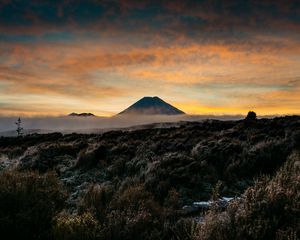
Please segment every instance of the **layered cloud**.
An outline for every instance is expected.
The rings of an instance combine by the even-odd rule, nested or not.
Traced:
[[[244,113],[249,109],[255,109],[262,114],[300,114],[300,92],[300,6],[299,1],[130,1],[97,0],[91,1],[70,0],[60,1],[39,1],[7,0],[0,3],[0,114],[5,115],[57,115],[75,111],[87,111],[102,115],[112,115],[144,95],[158,95],[189,113],[196,114],[235,114]]]

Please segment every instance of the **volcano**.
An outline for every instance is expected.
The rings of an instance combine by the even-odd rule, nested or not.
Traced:
[[[119,113],[119,115],[128,114],[132,114],[153,115],[174,115],[185,114],[184,112],[175,107],[159,98],[160,97],[154,96],[156,97],[144,97],[138,101],[133,104],[123,111]]]

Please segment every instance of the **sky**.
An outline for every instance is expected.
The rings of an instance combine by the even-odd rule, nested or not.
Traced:
[[[159,1],[149,0],[31,0],[0,0],[0,116],[52,116],[65,115],[71,112],[91,112],[100,116],[113,116],[144,96],[158,96],[189,114],[245,114],[251,109],[261,115],[280,114],[300,114],[300,0],[256,0],[214,1],[170,0]]]

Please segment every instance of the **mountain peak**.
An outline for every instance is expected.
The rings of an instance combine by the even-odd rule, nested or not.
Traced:
[[[156,96],[152,97],[148,96],[145,96],[135,103],[123,111],[118,114],[133,114],[154,115],[172,115],[185,114],[184,112],[171,105],[160,98]]]

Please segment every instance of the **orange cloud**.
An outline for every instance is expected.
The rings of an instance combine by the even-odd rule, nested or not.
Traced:
[[[0,65],[0,82],[7,84],[5,92],[0,90],[3,95],[35,95],[63,96],[66,102],[71,97],[85,99],[85,103],[81,102],[80,106],[86,106],[88,102],[92,108],[100,107],[109,112],[108,107],[113,98],[127,98],[131,96],[149,95],[149,91],[160,92],[163,85],[165,95],[175,95],[180,98],[185,94],[187,99],[198,98],[205,93],[209,98],[216,99],[216,104],[211,104],[213,100],[192,105],[184,104],[184,100],[180,103],[184,111],[192,113],[202,112],[217,113],[237,113],[244,112],[247,108],[264,106],[262,112],[276,111],[276,107],[272,102],[277,102],[277,94],[281,96],[280,103],[287,102],[279,111],[292,113],[297,112],[296,106],[300,101],[297,96],[299,89],[289,85],[291,81],[298,81],[300,75],[299,62],[300,46],[292,39],[286,39],[261,35],[256,38],[262,45],[257,47],[251,43],[196,43],[185,45],[180,44],[180,41],[169,46],[160,45],[144,47],[134,46],[127,42],[122,45],[105,41],[100,44],[95,40],[83,41],[79,43],[61,43],[57,44],[41,43],[37,45],[30,43],[18,44],[6,43],[0,48],[3,58]],[[59,113],[69,108],[67,104],[61,103]],[[116,112],[131,101],[125,104],[113,105]],[[276,86],[288,89],[283,91],[276,89]],[[108,100],[99,106],[98,102],[104,99]],[[220,101],[229,105],[217,106]],[[185,91],[180,93],[177,88],[181,88]],[[147,87],[151,81],[151,88]],[[199,90],[199,97],[195,94]],[[47,108],[50,114],[54,113]],[[24,105],[24,109],[29,107]]]

